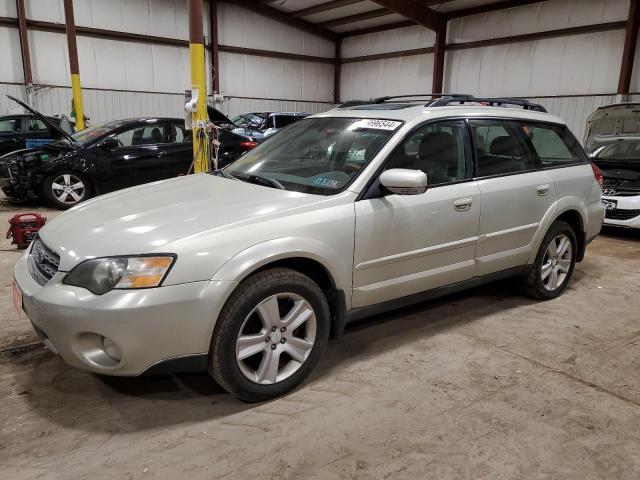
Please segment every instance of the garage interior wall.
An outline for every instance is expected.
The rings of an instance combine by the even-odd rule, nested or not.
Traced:
[[[637,94],[616,96],[625,33],[623,25],[595,33],[566,35],[526,41],[501,41],[489,46],[477,46],[475,42],[576,27],[627,21],[629,0],[550,0],[517,7],[453,19],[448,22],[443,91],[478,95],[528,97],[565,119],[578,138],[582,138],[586,117],[600,105],[639,98]],[[78,35],[78,48],[86,111],[92,122],[142,115],[183,116],[183,91],[190,88],[186,0],[74,0],[76,25],[174,39],[183,46]],[[220,50],[220,88],[225,100],[215,105],[230,116],[243,112],[265,110],[321,112],[333,106],[334,66],[331,62],[276,58]],[[386,95],[431,92],[435,33],[419,25],[343,38],[340,100],[363,99]],[[335,51],[333,42],[266,17],[230,2],[218,2],[218,33],[220,45],[332,59]],[[30,100],[46,114],[70,113],[71,102],[65,32],[28,28],[34,85]],[[0,75],[0,115],[17,109],[4,95],[9,93],[26,99],[17,25],[0,24],[0,58],[4,59]],[[26,0],[26,16],[31,20],[64,24],[63,0]],[[17,18],[15,0],[1,0],[0,17]],[[633,72],[630,92],[640,92],[640,73],[636,67]],[[205,1],[205,35],[208,43],[210,1]],[[391,53],[392,58],[370,58]],[[640,49],[636,50],[636,66],[640,60]],[[411,49],[411,54],[393,54]]]
[[[130,40],[97,38],[78,33],[78,51],[85,110],[92,123],[114,119],[147,115],[184,117],[184,91],[190,88],[189,46],[160,45]],[[232,116],[242,112],[266,110],[319,112],[333,106],[333,64],[219,52],[220,89],[225,99],[215,107]],[[188,41],[188,24],[186,0],[74,0],[75,22],[78,27],[88,27]],[[333,42],[288,26],[232,4],[219,2],[218,7],[219,44],[331,58],[334,51]],[[34,85],[31,99],[36,107],[46,114],[69,114],[71,107],[71,95],[66,37],[64,32],[43,31],[30,28],[28,32]],[[0,25],[0,58],[6,59],[0,72],[0,114],[20,110],[6,98],[5,93],[25,98],[18,27]],[[64,24],[63,0],[26,0],[27,19]],[[17,18],[16,1],[2,0],[0,4],[0,17]],[[208,22],[210,3],[205,1],[204,32],[208,44],[210,34]],[[207,68],[207,81],[210,86],[211,69]]]
[[[523,6],[453,19],[448,24],[443,91],[447,92],[489,96],[527,97],[543,105],[552,113],[562,117],[581,140],[587,116],[599,106],[623,100],[622,96],[616,95],[625,35],[624,26],[603,32],[506,43],[474,48],[458,48],[459,44],[581,26],[626,21],[629,8],[629,0],[552,0]],[[398,94],[431,92],[433,68],[433,54],[425,54],[347,63],[343,64],[341,84],[342,100]],[[433,32],[418,26],[344,38],[343,43],[343,57],[352,58],[433,47],[435,39]],[[640,75],[635,68],[631,88],[632,92],[640,92]]]

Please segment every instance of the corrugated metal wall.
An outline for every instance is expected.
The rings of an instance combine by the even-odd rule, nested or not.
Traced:
[[[84,93],[85,114],[94,122],[134,116],[153,115],[184,116],[183,94],[190,86],[189,48],[78,36],[79,63]],[[232,116],[250,110],[322,111],[331,107],[333,98],[333,65],[313,62],[260,57],[220,52],[221,90],[226,97],[255,97],[251,98],[227,98],[220,107]],[[188,40],[188,20],[185,0],[74,0],[76,25],[184,40]],[[334,51],[333,43],[228,3],[220,2],[218,16],[220,44],[331,58]],[[48,114],[69,114],[71,107],[68,58],[65,34],[28,30],[34,83],[46,86],[35,86],[33,98],[36,107]],[[24,97],[24,89],[7,83],[23,83],[18,28],[0,27],[0,95],[0,114],[16,109],[3,98],[5,93]],[[26,2],[27,19],[64,23],[63,0],[30,0]],[[0,16],[17,17],[15,1],[0,1]],[[204,22],[205,37],[209,37],[208,21]],[[205,2],[207,19],[209,2]],[[206,79],[210,82],[210,68]]]

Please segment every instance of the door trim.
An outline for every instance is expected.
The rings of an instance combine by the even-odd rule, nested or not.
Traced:
[[[442,244],[424,248],[407,252],[400,253],[363,262],[355,266],[355,270],[358,271],[387,264],[416,258],[427,255],[449,251],[464,247],[474,243],[478,240],[478,236]]]

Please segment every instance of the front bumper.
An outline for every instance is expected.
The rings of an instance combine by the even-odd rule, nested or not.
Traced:
[[[208,353],[215,322],[226,299],[238,283],[218,281],[205,281],[139,290],[114,290],[103,295],[95,295],[85,289],[61,284],[65,274],[58,272],[44,287],[35,282],[28,270],[25,254],[17,263],[14,270],[14,278],[22,296],[23,309],[35,328],[36,332],[54,352],[70,365],[84,370],[107,375],[132,376],[139,375],[155,365],[172,359]],[[105,337],[120,354],[112,357],[113,349],[105,349]]]
[[[613,212],[606,212],[604,222],[605,225],[632,228],[640,228],[640,195],[635,196],[602,196],[603,200],[615,201],[617,204],[617,209]]]

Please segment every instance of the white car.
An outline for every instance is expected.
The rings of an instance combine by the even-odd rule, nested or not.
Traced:
[[[71,209],[47,224],[15,267],[15,304],[27,314],[44,343],[70,365],[100,374],[133,376],[144,374],[208,369],[218,383],[244,401],[260,401],[285,393],[301,382],[318,362],[331,334],[340,335],[348,322],[504,277],[516,277],[528,295],[541,299],[554,299],[567,288],[576,261],[582,261],[586,245],[600,232],[604,213],[596,170],[562,120],[525,101],[450,97],[417,101],[381,99],[365,104],[355,103],[304,119],[269,139],[223,170],[152,183],[96,198]]]
[[[602,201],[606,209],[604,224],[613,226],[633,228],[640,228],[640,140],[619,140],[599,148],[592,154],[592,160],[601,170],[604,180]]]

